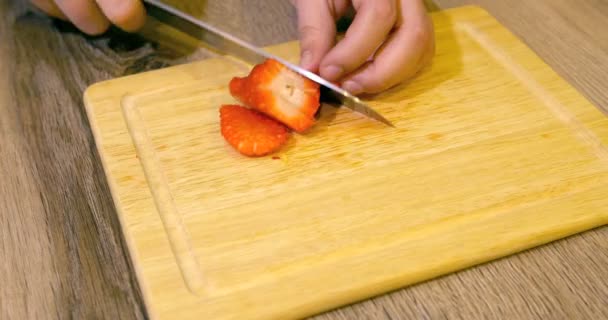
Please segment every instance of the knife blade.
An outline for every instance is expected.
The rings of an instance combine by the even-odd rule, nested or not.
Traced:
[[[200,20],[158,0],[143,0],[144,4],[149,15],[164,23],[205,42],[220,51],[226,52],[251,64],[257,64],[261,63],[267,59],[275,59],[293,71],[317,83],[321,86],[326,88],[325,92],[329,91],[341,104],[358,113],[392,127],[395,127],[392,123],[357,97],[317,75],[277,56],[271,54],[249,43]]]

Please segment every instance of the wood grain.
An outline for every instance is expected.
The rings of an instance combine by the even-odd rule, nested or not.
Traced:
[[[18,1],[0,0],[0,12],[4,13],[0,26],[0,168],[3,180],[0,190],[0,231],[2,242],[0,249],[0,318],[145,318],[141,300],[121,237],[116,216],[82,103],[82,92],[90,83],[200,58],[199,54],[176,50],[179,45],[160,45],[115,32],[96,38],[84,37],[65,24],[59,24],[27,11],[25,5]],[[608,309],[603,301],[607,295],[608,229],[602,228],[511,257],[321,315],[318,319],[366,319],[431,318],[470,319],[503,318],[608,318]],[[545,0],[539,1],[479,0],[474,1],[438,0],[437,8],[473,3],[481,4],[519,36],[556,70],[600,108],[608,109],[608,62],[606,33],[597,31],[608,29],[608,9],[604,0]],[[297,38],[294,10],[284,0],[262,1],[187,1],[192,13],[213,19],[219,25],[262,46]]]
[[[152,53],[149,48],[129,52],[119,53],[109,48],[110,36],[99,39],[84,39],[81,35],[60,30],[49,22],[27,12],[22,4],[14,1],[1,1],[0,11],[6,13],[0,23],[2,67],[1,116],[2,125],[0,166],[3,180],[0,204],[2,209],[0,233],[2,239],[0,284],[0,319],[30,318],[142,318],[144,313],[121,238],[107,187],[81,103],[82,90],[95,79],[119,75],[135,60]],[[78,62],[96,61],[83,69]],[[67,59],[66,52],[72,53]]]
[[[434,63],[410,83],[374,97],[369,103],[396,124],[392,129],[343,109],[324,107],[318,123],[307,135],[294,135],[289,146],[277,154],[281,161],[266,157],[250,160],[227,147],[218,130],[218,106],[237,102],[229,94],[228,83],[233,76],[243,76],[253,67],[219,58],[97,83],[85,92],[86,108],[150,312],[157,319],[210,317],[215,319],[304,317],[347,303],[448,273],[608,223],[608,200],[601,197],[608,183],[608,119],[567,84],[484,11],[472,6],[433,13],[438,44]],[[289,42],[267,49],[295,63],[300,55],[297,43]]]

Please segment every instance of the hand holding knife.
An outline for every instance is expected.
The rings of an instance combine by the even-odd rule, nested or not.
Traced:
[[[379,93],[413,77],[432,60],[435,49],[433,25],[423,0],[290,0],[297,10],[300,46],[302,55],[300,63],[302,68],[293,65],[281,59],[285,66],[307,78],[320,84],[324,93],[332,93],[346,106],[365,115],[389,125],[388,121],[356,97],[360,93]],[[33,5],[52,16],[69,21],[82,31],[90,35],[101,35],[113,24],[127,32],[135,32],[144,25],[147,11],[169,25],[176,23],[197,34],[202,41],[215,38],[215,44],[236,49],[223,51],[249,62],[254,58],[265,58],[269,55],[253,46],[233,37],[224,37],[226,33],[211,27],[157,0],[121,0],[118,6],[116,0],[74,0],[70,1],[48,0],[30,0]],[[350,13],[355,14],[343,40],[336,43],[336,19],[344,17]],[[341,82],[341,88],[332,84],[337,81]],[[245,54],[240,56],[234,53]]]
[[[393,126],[391,122],[363,102],[357,97],[315,74],[291,63],[279,57],[272,55],[257,47],[221,30],[157,0],[144,0],[148,14],[152,16],[158,20],[199,39],[221,51],[241,59],[251,64],[258,64],[267,59],[275,59],[290,69],[317,83],[328,90],[345,106],[354,111],[381,122],[389,126]]]

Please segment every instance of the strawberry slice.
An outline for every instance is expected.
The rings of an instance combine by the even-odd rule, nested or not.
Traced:
[[[244,155],[252,157],[257,157],[266,155],[274,152],[280,149],[287,141],[290,135],[289,130],[286,126],[259,112],[239,105],[222,105],[220,109],[220,116],[221,134],[230,145]]]
[[[232,79],[229,86],[231,95],[242,103],[267,115],[284,124],[295,131],[302,133],[314,125],[315,121],[314,117],[320,105],[320,88],[318,84],[304,77],[289,69],[279,62],[268,58],[266,61],[255,66],[247,77],[236,77]]]

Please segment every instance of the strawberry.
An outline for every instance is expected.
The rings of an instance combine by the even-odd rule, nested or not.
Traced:
[[[236,77],[231,80],[229,86],[231,95],[242,103],[267,115],[284,124],[295,131],[301,133],[312,127],[315,122],[315,115],[320,105],[320,88],[318,84],[304,77],[289,69],[279,62],[268,58],[266,61],[255,66],[247,77]]]
[[[263,156],[276,151],[286,143],[290,135],[289,130],[286,126],[259,112],[239,105],[222,105],[220,109],[220,116],[221,134],[230,145],[236,149],[242,154],[247,156],[254,157]]]

